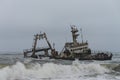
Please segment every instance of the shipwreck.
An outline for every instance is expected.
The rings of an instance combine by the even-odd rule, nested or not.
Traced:
[[[26,58],[34,58],[41,59],[47,57],[50,59],[55,59],[70,60],[76,60],[74,59],[83,60],[111,60],[113,55],[111,54],[113,53],[107,52],[92,52],[87,41],[83,41],[82,29],[81,31],[80,29],[81,33],[81,36],[82,42],[78,42],[77,39],[79,35],[78,32],[79,31],[75,25],[72,25],[71,28],[72,37],[73,41],[71,42],[66,42],[64,46],[64,47],[60,53],[57,51],[56,50],[53,45],[53,47],[52,48],[51,44],[48,39],[46,33],[42,33],[34,35],[34,43],[31,49],[26,49],[23,51],[25,59]],[[37,45],[37,41],[40,40],[43,39],[45,39],[46,43],[47,41],[48,47],[36,47]],[[43,54],[36,54],[39,52],[43,52]]]

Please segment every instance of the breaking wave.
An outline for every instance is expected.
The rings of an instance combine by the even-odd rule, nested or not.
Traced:
[[[20,62],[17,62],[16,64],[9,66],[4,67],[0,69],[0,80],[119,80],[120,78],[120,77],[117,73],[115,77],[114,75],[113,77],[114,71],[112,73],[112,69],[105,65],[104,65],[93,63],[86,64],[82,63],[77,62],[79,61],[75,61],[71,64],[73,65],[66,65],[51,63],[40,64],[36,63],[31,64],[27,65],[24,64]]]

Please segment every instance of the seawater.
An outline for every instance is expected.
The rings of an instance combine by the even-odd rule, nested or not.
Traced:
[[[104,61],[97,61],[93,60],[89,61],[82,61],[74,60],[76,61],[58,60],[53,60],[55,59],[49,60],[50,59],[41,60],[35,59],[37,60],[31,59],[25,59],[24,60],[23,55],[17,54],[1,54],[0,57],[0,80],[120,80],[120,55],[119,53],[114,55],[112,60]]]

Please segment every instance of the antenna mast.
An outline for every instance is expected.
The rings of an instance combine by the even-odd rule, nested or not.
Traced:
[[[82,42],[83,44],[83,39],[82,28],[80,28],[81,36]]]

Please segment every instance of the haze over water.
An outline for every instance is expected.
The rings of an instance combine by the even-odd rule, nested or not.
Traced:
[[[119,46],[120,40],[120,36],[119,38],[120,30],[120,1],[118,0],[62,0],[8,0],[1,0],[0,3],[0,80],[120,80],[120,44]],[[93,60],[87,61],[81,61],[76,60],[74,61],[58,60],[50,59],[52,60],[25,59],[23,57],[23,49],[28,49],[32,47],[33,39],[33,35],[37,33],[44,32],[48,33],[47,34],[48,40],[49,40],[51,44],[55,43],[55,48],[59,51],[61,51],[63,47],[65,42],[71,42],[72,40],[70,29],[70,25],[76,25],[78,29],[82,28],[84,37],[83,38],[85,41],[88,40],[89,46],[92,50],[108,51],[113,52],[113,56],[112,60],[104,61],[97,61]],[[37,46],[46,46],[46,44],[42,42]],[[79,36],[78,41],[81,42],[81,38]]]

